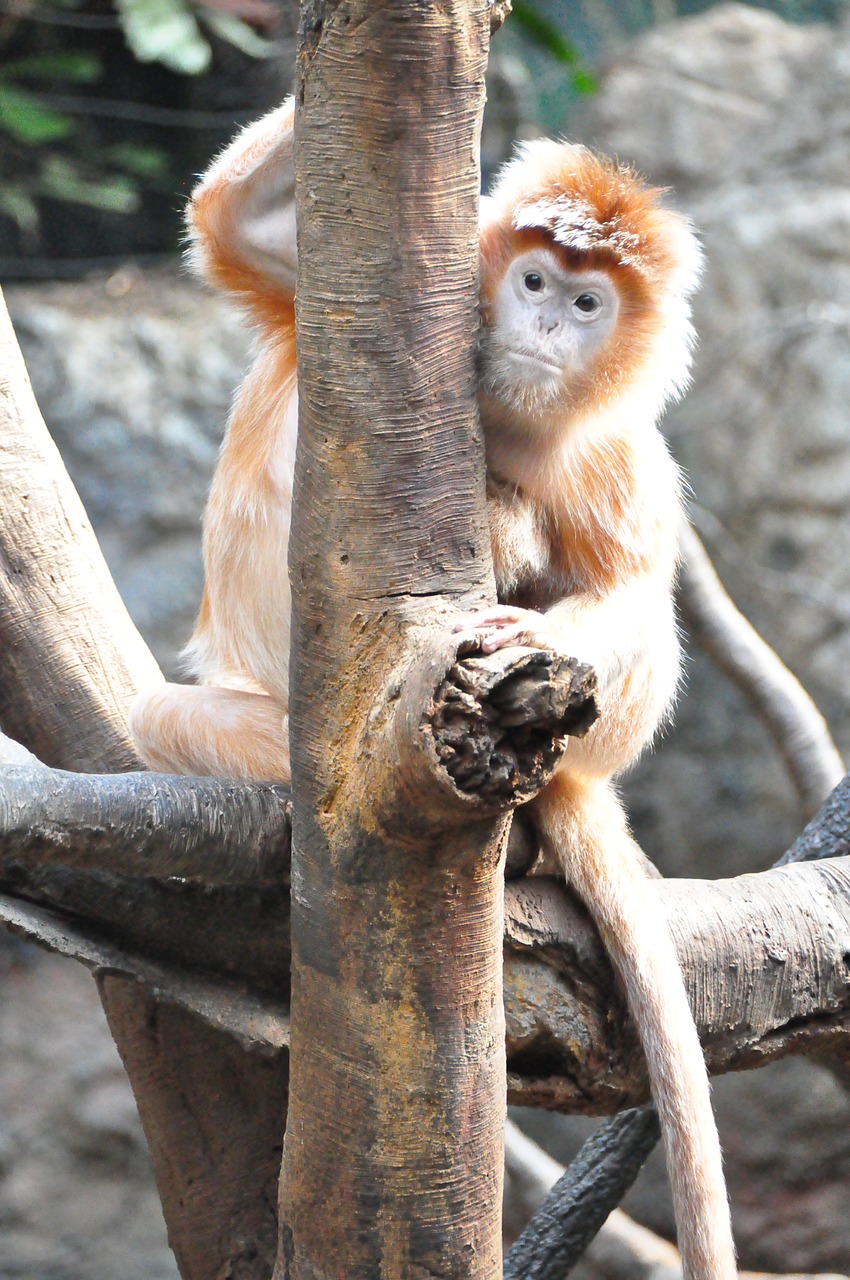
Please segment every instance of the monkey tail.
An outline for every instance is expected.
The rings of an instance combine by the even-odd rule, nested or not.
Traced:
[[[667,920],[655,894],[649,891],[640,849],[629,833],[621,805],[610,783],[576,777],[564,769],[534,803],[545,852],[560,862],[568,881],[590,912],[626,993],[627,1004],[638,1029],[664,1139],[685,1280],[735,1280],[737,1269],[719,1140],[712,1109],[704,1059]]]

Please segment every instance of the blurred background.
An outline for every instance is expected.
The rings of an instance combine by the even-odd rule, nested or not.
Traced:
[[[692,391],[665,421],[671,445],[691,477],[693,518],[734,598],[815,696],[844,752],[850,753],[850,196],[850,9],[844,0],[718,6],[696,0],[517,0],[512,18],[494,40],[483,146],[484,173],[492,173],[517,138],[562,132],[634,163],[692,217],[704,240],[708,269],[695,309],[700,342]],[[237,316],[183,273],[179,256],[182,205],[195,176],[235,130],[290,91],[297,13],[291,0],[0,0],[0,275],[44,415],[84,500],[130,611],[168,674],[175,675],[201,593],[199,519],[229,403],[251,343]],[[134,1105],[88,976],[71,963],[6,943],[0,959],[0,1279],[5,1280],[175,1280],[167,1245]],[[742,1265],[762,1270],[850,1272],[850,1101],[830,1073],[810,1062],[787,1060],[766,1070],[720,1079],[715,1086]],[[675,727],[628,781],[627,795],[639,839],[667,874],[712,877],[765,868],[803,825],[794,794],[765,732],[724,677],[693,650]],[[661,1161],[654,1158],[625,1207],[656,1231],[673,1230]],[[565,1160],[589,1123],[524,1112],[520,1121]]]

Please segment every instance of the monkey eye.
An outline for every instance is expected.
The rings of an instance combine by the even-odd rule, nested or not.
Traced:
[[[543,277],[537,272],[532,271],[524,273],[523,282],[525,288],[531,292],[540,292],[544,287],[544,282]]]
[[[573,302],[573,308],[580,313],[583,318],[591,318],[597,314],[602,308],[602,301],[597,295],[588,292],[578,295]]]

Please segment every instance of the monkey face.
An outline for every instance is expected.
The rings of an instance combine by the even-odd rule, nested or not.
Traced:
[[[481,385],[486,392],[507,405],[529,411],[545,411],[561,398],[572,382],[590,370],[595,357],[614,335],[621,303],[616,285],[606,271],[595,269],[568,269],[553,250],[540,246],[513,257],[497,288],[489,308],[481,345]]]

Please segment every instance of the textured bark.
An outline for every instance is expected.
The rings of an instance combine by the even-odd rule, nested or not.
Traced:
[[[81,775],[57,770],[5,767],[0,792],[0,860],[9,859],[29,867],[47,865],[117,871],[131,876],[196,878],[209,885],[279,882],[289,871],[289,789],[269,784],[237,784],[215,778],[196,778],[188,785],[185,778],[137,773],[118,775]]]
[[[477,277],[478,144],[489,16],[486,4],[464,0],[347,0],[305,8],[298,70],[295,161],[299,202],[298,360],[302,393],[290,562],[294,607],[292,684],[293,832],[291,1093],[282,1182],[279,1275],[299,1278],[443,1275],[492,1280],[501,1275],[500,1219],[504,1070],[501,994],[501,864],[506,810],[529,785],[521,776],[504,791],[473,771],[456,784],[448,770],[437,693],[456,661],[453,617],[495,598],[485,514],[482,453],[474,396]],[[512,677],[505,667],[483,705]]]
[[[850,1038],[850,990],[846,979],[850,952],[850,859],[842,858],[717,881],[659,880],[652,885],[664,901],[710,1072],[748,1069],[792,1053],[841,1053]],[[509,1097],[516,1104],[547,1107],[572,1113],[601,1114],[646,1102],[649,1093],[637,1036],[620,1001],[598,936],[583,912],[555,883],[521,881],[508,886],[506,898],[506,939],[508,950],[505,979],[509,1056]]]
[[[847,775],[835,788],[792,846],[778,861],[779,866],[802,862],[845,856],[850,852],[850,775]]]
[[[230,1280],[253,1280],[271,1275],[277,1240],[276,1196],[286,1115],[288,1056],[282,1052],[266,1058],[245,1053],[243,1046],[186,1011],[144,996],[135,984],[105,972],[97,979],[101,997],[123,1059],[128,1045],[132,1056],[125,1064],[132,1076],[145,1078],[145,1131],[167,1217],[168,1237],[183,1276],[226,1277]]]
[[[660,1136],[660,1124],[654,1107],[647,1106],[619,1116],[607,1127],[604,1146],[586,1141],[570,1165],[538,1206],[531,1223],[515,1242],[507,1257],[504,1270],[504,1280],[559,1280],[597,1234],[609,1214],[599,1217],[600,1201],[622,1200]],[[628,1141],[631,1159],[624,1161],[621,1156],[624,1136]]]
[[[801,862],[832,857],[829,863],[719,882],[658,882],[653,888],[666,899],[702,1034],[716,1072],[753,1066],[793,1051],[850,1058],[843,991],[846,941],[850,940],[850,860],[839,857],[847,849],[847,783],[845,779],[785,858]],[[203,886],[183,879],[160,882],[55,867],[29,868],[8,864],[0,869],[0,886],[20,896],[0,898],[0,919],[20,934],[89,965],[131,975],[162,999],[181,1005],[260,1052],[277,1052],[288,1010],[289,936],[288,875],[275,884]],[[505,981],[511,1085],[517,1101],[597,1112],[645,1097],[642,1057],[618,999],[615,982],[600,942],[586,915],[559,883],[538,879],[508,885]],[[198,780],[163,778],[172,808],[163,816],[178,847],[186,840],[178,822],[192,811],[191,797]],[[257,799],[254,784],[224,784],[220,826],[226,843],[241,810]],[[266,824],[265,835],[286,845],[287,825],[276,806],[258,813]],[[104,786],[133,784],[132,774],[91,780]],[[83,839],[69,824],[68,839],[73,846]],[[202,867],[202,846],[191,861],[197,871]],[[142,854],[131,855],[142,862],[147,834],[141,825]],[[129,861],[119,847],[118,864]],[[97,856],[113,855],[110,845]]]
[[[3,494],[3,520],[0,535],[0,725],[46,764],[93,772],[105,766],[116,771],[140,766],[124,728],[128,706],[137,688],[162,679],[155,661],[133,625],[109,573],[81,503],[41,418],[6,309],[0,294],[0,490]]]

